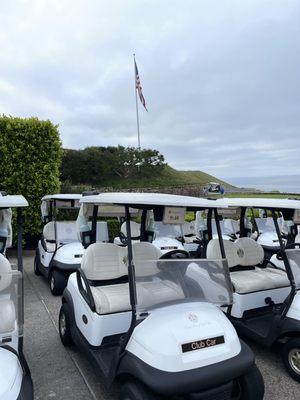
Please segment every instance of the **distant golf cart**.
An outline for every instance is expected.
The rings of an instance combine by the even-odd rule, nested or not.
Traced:
[[[33,386],[30,371],[23,353],[23,334],[24,312],[23,275],[22,248],[22,208],[29,206],[26,200],[23,196],[15,195],[7,195],[1,191],[0,198],[0,241],[1,245],[0,256],[0,400],[33,400]],[[7,246],[11,245],[12,232],[11,223],[11,208],[17,208],[17,223],[18,227],[17,244],[17,265],[11,264],[5,255]]]
[[[227,263],[223,250],[222,256],[211,259],[190,259],[187,252],[176,250],[164,254],[148,240],[145,216],[149,210],[155,215],[161,215],[165,225],[184,224],[186,211],[212,209],[217,217],[216,203],[210,200],[162,194],[122,193],[104,193],[99,195],[82,197],[80,203],[93,208],[92,227],[96,227],[98,213],[107,206],[123,207],[126,221],[127,243],[124,247],[111,243],[92,243],[86,249],[79,269],[69,277],[67,286],[63,294],[59,320],[59,331],[62,342],[66,347],[75,344],[83,352],[108,385],[116,381],[120,383],[120,400],[152,400],[162,398],[191,399],[232,399],[259,400],[263,398],[264,386],[260,372],[255,365],[253,353],[238,337],[232,325],[219,307],[232,304],[232,295]],[[142,212],[140,240],[133,243],[130,220],[134,212]],[[218,227],[220,245],[223,249],[221,235]]]
[[[263,247],[265,253],[265,257],[269,259],[280,250],[280,245],[273,219],[272,217],[268,216],[267,210],[260,209],[258,210],[259,216],[257,217],[253,215],[253,220],[254,218],[257,237],[256,239],[259,244]],[[287,220],[286,222],[281,214],[277,219],[278,224],[284,244],[286,244],[289,232],[288,231],[291,225],[288,225]]]
[[[81,260],[84,250],[77,233],[76,217],[80,207],[79,202],[82,196],[78,194],[55,194],[44,196],[42,200],[41,208],[44,225],[42,237],[38,244],[34,265],[34,271],[36,275],[42,275],[49,280],[50,289],[53,295],[61,295],[67,283],[68,276],[80,266]]]
[[[225,193],[225,189],[224,188],[220,183],[214,182],[209,182],[203,189],[203,193],[206,197],[207,196],[210,194],[218,194],[222,195]]]
[[[292,220],[296,229],[300,224],[300,201],[283,199],[235,198],[227,200],[228,205],[233,208],[237,207],[241,210],[240,227],[240,236],[235,242],[223,241],[226,256],[229,265],[231,281],[234,289],[232,306],[227,308],[227,314],[239,333],[263,345],[268,346],[278,343],[282,345],[282,358],[289,374],[300,383],[300,245],[293,243],[285,246],[277,219],[283,216],[285,220]],[[281,260],[283,268],[280,268],[266,257],[262,246],[255,240],[247,236],[247,230],[244,225],[244,220],[247,210],[261,208],[268,210],[272,217],[280,247],[277,257]],[[217,240],[211,240],[207,246],[207,258],[220,257],[220,247]]]

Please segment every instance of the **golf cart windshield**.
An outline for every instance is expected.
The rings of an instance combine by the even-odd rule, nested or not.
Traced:
[[[205,301],[216,304],[223,305],[227,305],[232,303],[232,292],[228,269],[227,260],[189,259],[171,259],[149,260],[133,260],[135,268],[135,273],[137,293],[137,308],[140,313],[145,312],[154,307],[161,307],[175,302],[196,301]]]
[[[4,272],[0,271],[0,346],[7,345],[12,341],[15,340],[16,335],[21,336],[23,335],[23,323],[24,319],[23,312],[22,280],[22,273],[19,271],[11,269]]]
[[[296,289],[300,289],[300,249],[298,248],[294,248],[296,249],[286,249],[285,251],[294,277]]]
[[[179,225],[168,224],[164,224],[164,223],[159,221],[155,221],[154,226],[155,234],[155,238],[166,237],[174,238],[182,236],[182,227]]]

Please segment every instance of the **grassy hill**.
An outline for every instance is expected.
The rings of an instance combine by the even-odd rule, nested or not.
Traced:
[[[154,188],[178,187],[191,186],[203,186],[210,182],[219,182],[228,188],[233,186],[213,176],[201,171],[180,171],[166,165],[163,171],[158,175],[153,175],[151,178],[142,176],[137,178],[124,179],[116,178],[104,183],[100,185],[94,185],[96,189],[103,187],[107,187],[115,189]],[[64,192],[73,191],[79,193],[89,188],[87,185],[78,185],[70,187],[64,187],[64,183],[62,189]]]

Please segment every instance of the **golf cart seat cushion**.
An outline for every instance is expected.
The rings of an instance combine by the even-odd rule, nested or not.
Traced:
[[[185,297],[182,288],[175,283],[171,281],[167,280],[161,280],[157,279],[151,281],[137,282],[137,301],[140,306],[152,304],[152,305],[165,303],[171,301],[182,299]]]
[[[285,287],[291,286],[286,272],[282,270],[274,268],[275,267],[268,267],[266,268],[261,269],[261,271],[263,274],[267,274],[268,278],[269,279],[273,282],[276,288]]]
[[[237,244],[228,240],[223,241],[225,253],[229,268],[236,267],[234,266],[240,265],[242,258],[242,253],[239,248]],[[221,259],[223,258],[221,253],[219,241],[218,239],[214,239],[210,240],[207,246],[207,258],[210,259]]]
[[[242,257],[240,259],[240,265],[245,266],[255,266],[262,263],[264,259],[264,251],[261,245],[251,238],[245,237],[236,240],[235,243],[242,251],[243,253]]]
[[[248,293],[265,290],[276,287],[272,283],[266,275],[261,274],[258,268],[257,268],[253,270],[238,271],[232,272],[231,271],[230,275],[232,283],[234,287],[236,293],[243,294]]]
[[[126,249],[111,243],[94,243],[87,248],[82,258],[81,267],[85,274],[88,280],[96,281],[116,279],[128,274],[127,261],[127,251]]]
[[[7,334],[13,332],[15,329],[16,316],[15,307],[13,301],[7,298],[3,299],[0,299],[0,335]]]
[[[2,254],[0,254],[0,299],[1,297],[1,292],[2,292],[10,286],[12,279],[12,273],[11,265],[7,258]]]
[[[132,243],[133,255],[133,262],[135,266],[135,273],[137,277],[152,276],[159,272],[157,267],[155,261],[159,259],[162,255],[162,252],[155,246],[151,243],[147,242],[138,242],[136,243]],[[153,260],[154,262],[149,262]]]
[[[124,283],[122,284],[118,284],[105,286],[91,287],[92,292],[96,308],[96,312],[99,314],[105,314],[119,312],[129,311],[131,308],[130,302],[129,287],[128,283]]]
[[[61,243],[78,241],[77,229],[76,225],[76,221],[57,221],[56,223],[57,237],[57,241]],[[46,241],[54,241],[55,239],[55,222],[51,221],[44,226],[43,231],[43,236]]]
[[[141,233],[141,225],[138,223],[134,221],[130,221],[130,225],[131,237],[134,238],[139,238]],[[123,236],[127,237],[126,220],[121,226],[121,232],[125,235]]]

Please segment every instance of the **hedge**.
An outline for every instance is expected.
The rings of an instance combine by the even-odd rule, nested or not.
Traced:
[[[24,229],[24,235],[28,243],[32,237],[38,236],[41,232],[42,226],[40,212],[40,205],[41,199],[44,195],[52,193],[59,193],[60,189],[60,184],[59,177],[62,152],[61,144],[58,130],[58,126],[52,124],[49,120],[43,121],[36,118],[20,118],[2,115],[0,118],[0,163],[1,179],[0,190],[4,190],[9,194],[21,194],[25,196],[29,203],[29,207],[25,210]]]

